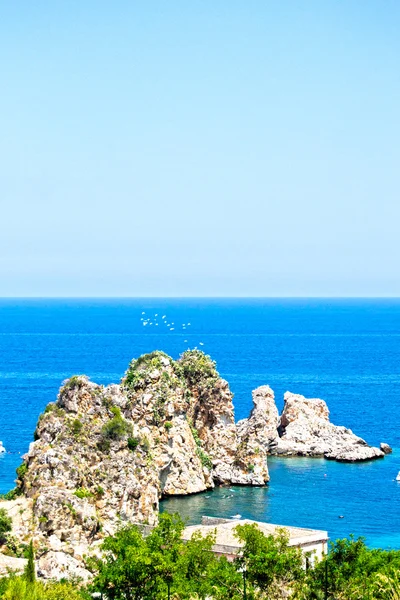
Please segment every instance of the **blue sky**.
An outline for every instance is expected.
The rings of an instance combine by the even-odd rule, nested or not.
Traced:
[[[2,220],[0,243],[0,296],[400,296],[400,144],[400,3],[396,0],[292,0],[114,1],[4,1],[0,9],[1,92],[0,97],[1,131],[0,141]]]

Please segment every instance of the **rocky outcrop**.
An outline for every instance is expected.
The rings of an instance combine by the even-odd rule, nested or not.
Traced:
[[[265,460],[262,470],[255,472],[255,459],[249,454],[238,457],[238,439],[231,394],[227,382],[220,378],[211,359],[199,351],[187,351],[178,362],[161,352],[145,355],[132,362],[120,384],[104,387],[91,382],[86,376],[75,376],[65,382],[55,403],[49,404],[38,422],[34,438],[22,465],[18,470],[18,487],[22,495],[6,506],[14,520],[13,533],[16,544],[24,544],[33,536],[38,554],[39,569],[47,577],[62,577],[74,572],[85,579],[83,556],[96,552],[104,536],[113,533],[123,522],[140,522],[152,525],[157,521],[159,500],[162,495],[189,494],[203,491],[221,483],[232,484],[262,485],[269,478]],[[25,517],[21,517],[21,503]]]
[[[390,445],[386,443],[381,442],[380,445],[380,450],[385,454],[391,454],[393,450],[392,449]]]
[[[0,441],[0,454],[5,453],[6,451],[5,447],[3,445],[2,441]]]
[[[329,411],[325,402],[317,398],[308,399],[303,396],[287,392],[284,397],[284,408],[281,416],[279,430],[280,435],[277,447],[272,450],[272,454],[288,456],[322,456],[326,458],[346,462],[352,462],[384,457],[384,453],[381,449],[368,446],[367,442],[354,434],[350,429],[332,424],[329,419]]]
[[[269,479],[267,464],[267,456],[276,446],[278,442],[278,433],[279,415],[275,402],[273,390],[268,386],[261,386],[252,392],[253,406],[249,418],[241,420],[237,424],[237,429],[239,442],[236,461],[240,464],[251,464],[253,480],[260,485],[267,482]]]
[[[196,350],[185,352],[178,362],[160,351],[145,355],[132,362],[120,383],[105,387],[94,383],[82,375],[72,377],[63,384],[56,402],[48,405],[38,421],[34,440],[18,471],[16,499],[0,503],[12,518],[14,527],[8,545],[18,561],[25,545],[33,538],[40,572],[44,577],[58,578],[76,575],[86,580],[90,575],[85,566],[84,556],[97,553],[104,537],[115,532],[121,524],[132,522],[154,525],[157,521],[159,500],[163,495],[184,495],[204,491],[216,485],[264,485],[269,479],[266,455],[303,456],[318,456],[345,461],[366,460],[383,456],[387,448],[372,448],[348,429],[330,424],[328,407],[324,401],[286,393],[283,414],[279,417],[272,389],[265,385],[253,391],[253,407],[249,417],[235,424],[232,395],[227,382],[220,377],[211,358]]]

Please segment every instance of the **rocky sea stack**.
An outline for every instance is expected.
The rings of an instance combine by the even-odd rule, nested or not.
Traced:
[[[267,464],[267,454],[321,456],[343,460],[363,460],[383,456],[383,452],[368,445],[349,430],[331,425],[324,401],[286,394],[283,414],[279,417],[272,389],[263,385],[253,392],[253,407],[249,418],[235,423],[232,395],[227,382],[220,377],[211,358],[200,351],[186,351],[177,362],[162,352],[157,351],[132,361],[120,384],[105,387],[92,382],[84,375],[75,376],[64,382],[56,402],[48,405],[39,419],[32,444],[18,472],[17,488],[2,505],[13,519],[13,529],[6,548],[18,557],[23,546],[33,537],[42,574],[46,577],[90,576],[84,567],[84,556],[96,550],[104,537],[115,532],[121,524],[129,522],[153,524],[157,522],[159,501],[162,496],[192,494],[220,485],[264,485],[269,479]]]

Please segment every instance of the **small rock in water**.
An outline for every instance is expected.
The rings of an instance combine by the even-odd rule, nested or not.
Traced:
[[[3,453],[7,452],[6,451],[5,447],[4,447],[2,442],[0,440],[0,454]]]
[[[386,443],[381,442],[380,445],[380,450],[385,453],[383,454],[388,454],[392,453],[392,449],[390,445]]]

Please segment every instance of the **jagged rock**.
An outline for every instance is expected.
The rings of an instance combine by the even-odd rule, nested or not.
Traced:
[[[383,451],[377,448],[368,446],[365,440],[357,436],[348,428],[333,425],[329,420],[329,411],[325,402],[317,398],[308,399],[303,396],[286,392],[284,398],[284,407],[281,417],[279,430],[280,436],[277,447],[270,452],[274,454],[292,456],[322,456],[326,458],[346,462],[361,461],[384,457]]]
[[[0,441],[0,454],[5,453],[6,451],[5,447],[3,445],[2,441]]]
[[[82,567],[82,563],[75,558],[65,552],[55,551],[52,550],[42,555],[37,562],[38,562],[38,575],[47,579],[64,579],[78,578],[84,581],[89,580],[92,576],[91,572]]]
[[[14,557],[5,555],[0,553],[0,576],[4,576],[7,575],[11,572],[20,573],[24,571],[25,566],[27,562],[27,559]]]
[[[189,494],[210,489],[217,483],[258,485],[266,480],[266,464],[260,478],[258,472],[252,470],[249,456],[237,461],[238,439],[231,394],[227,382],[220,378],[211,359],[198,351],[188,351],[177,361],[160,352],[145,355],[131,363],[120,385],[99,386],[82,375],[72,377],[63,384],[56,403],[49,404],[37,424],[34,441],[30,446],[17,482],[23,495],[8,504],[13,521],[13,533],[21,544],[33,537],[36,548],[41,552],[39,568],[44,577],[64,577],[71,573],[86,578],[83,557],[98,549],[104,536],[114,533],[121,523],[133,522],[153,524],[157,521],[159,500],[162,495]]]
[[[381,442],[380,445],[380,449],[384,454],[388,454],[392,453],[392,449],[390,445],[386,443]]]
[[[261,386],[252,392],[253,407],[249,417],[238,422],[237,427],[239,443],[237,454],[237,462],[252,465],[252,478],[253,486],[257,480],[258,485],[262,485],[269,480],[269,475],[267,465],[267,454],[277,445],[278,435],[277,429],[279,421],[278,411],[275,403],[273,390],[268,386]]]

